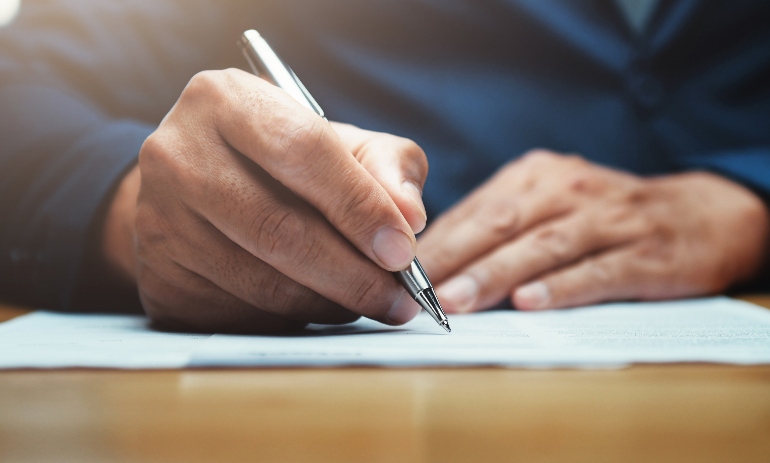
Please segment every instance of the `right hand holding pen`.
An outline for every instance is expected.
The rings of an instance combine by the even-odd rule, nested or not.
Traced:
[[[141,149],[138,170],[125,181],[141,186],[138,196],[130,185],[121,185],[110,210],[103,234],[107,259],[136,281],[145,311],[155,321],[178,328],[208,331],[262,332],[290,329],[309,323],[347,323],[361,315],[390,324],[402,324],[416,315],[417,309],[390,272],[406,268],[415,256],[415,233],[424,228],[426,219],[420,193],[427,174],[427,161],[420,147],[408,140],[340,124],[331,125],[303,107],[279,89],[250,74],[236,70],[203,72],[192,79],[176,104]],[[127,246],[111,235],[116,220],[132,222],[134,246]],[[128,213],[115,202],[130,203],[135,200],[136,210]]]

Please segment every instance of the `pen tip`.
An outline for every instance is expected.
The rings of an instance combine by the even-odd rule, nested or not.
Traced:
[[[448,323],[448,321],[443,321],[441,325],[445,330],[447,333],[451,333],[451,329]]]

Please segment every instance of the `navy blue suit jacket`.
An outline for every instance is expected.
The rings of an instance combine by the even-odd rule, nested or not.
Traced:
[[[295,69],[331,118],[412,138],[427,151],[432,171],[424,194],[431,217],[450,206],[506,162],[535,147],[578,153],[604,165],[648,176],[696,169],[713,171],[747,186],[767,201],[770,190],[770,2],[743,0],[724,2],[662,0],[643,34],[633,32],[612,0],[236,0],[224,1],[176,0],[42,0],[24,3],[18,20],[0,34],[0,299],[64,309],[112,306],[111,301],[87,300],[102,285],[96,231],[115,183],[136,160],[140,146],[172,105],[191,76],[199,70],[245,66],[234,44],[243,30],[257,27]]]

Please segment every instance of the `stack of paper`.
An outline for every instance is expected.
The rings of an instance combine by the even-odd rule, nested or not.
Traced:
[[[414,366],[467,366],[488,365],[541,368],[550,367],[615,367],[641,362],[712,362],[742,364],[770,364],[770,310],[727,298],[715,298],[673,302],[612,304],[568,310],[533,313],[498,311],[451,317],[452,333],[447,334],[425,313],[403,327],[389,327],[366,319],[347,326],[312,325],[302,332],[283,336],[188,335],[157,332],[150,329],[145,319],[137,316],[73,315],[37,312],[0,325],[0,368],[51,368],[74,367],[128,368],[239,367],[304,367],[362,365],[391,367]]]

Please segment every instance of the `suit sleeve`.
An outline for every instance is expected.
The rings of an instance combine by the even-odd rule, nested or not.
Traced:
[[[16,22],[0,31],[0,256],[0,301],[63,310],[84,310],[139,309],[135,295],[119,301],[107,287],[100,262],[98,231],[109,199],[120,178],[134,165],[141,145],[171,107],[190,77],[200,70],[229,67],[240,63],[234,43],[248,22],[240,4],[194,0],[160,1],[43,0],[23,3]]]

